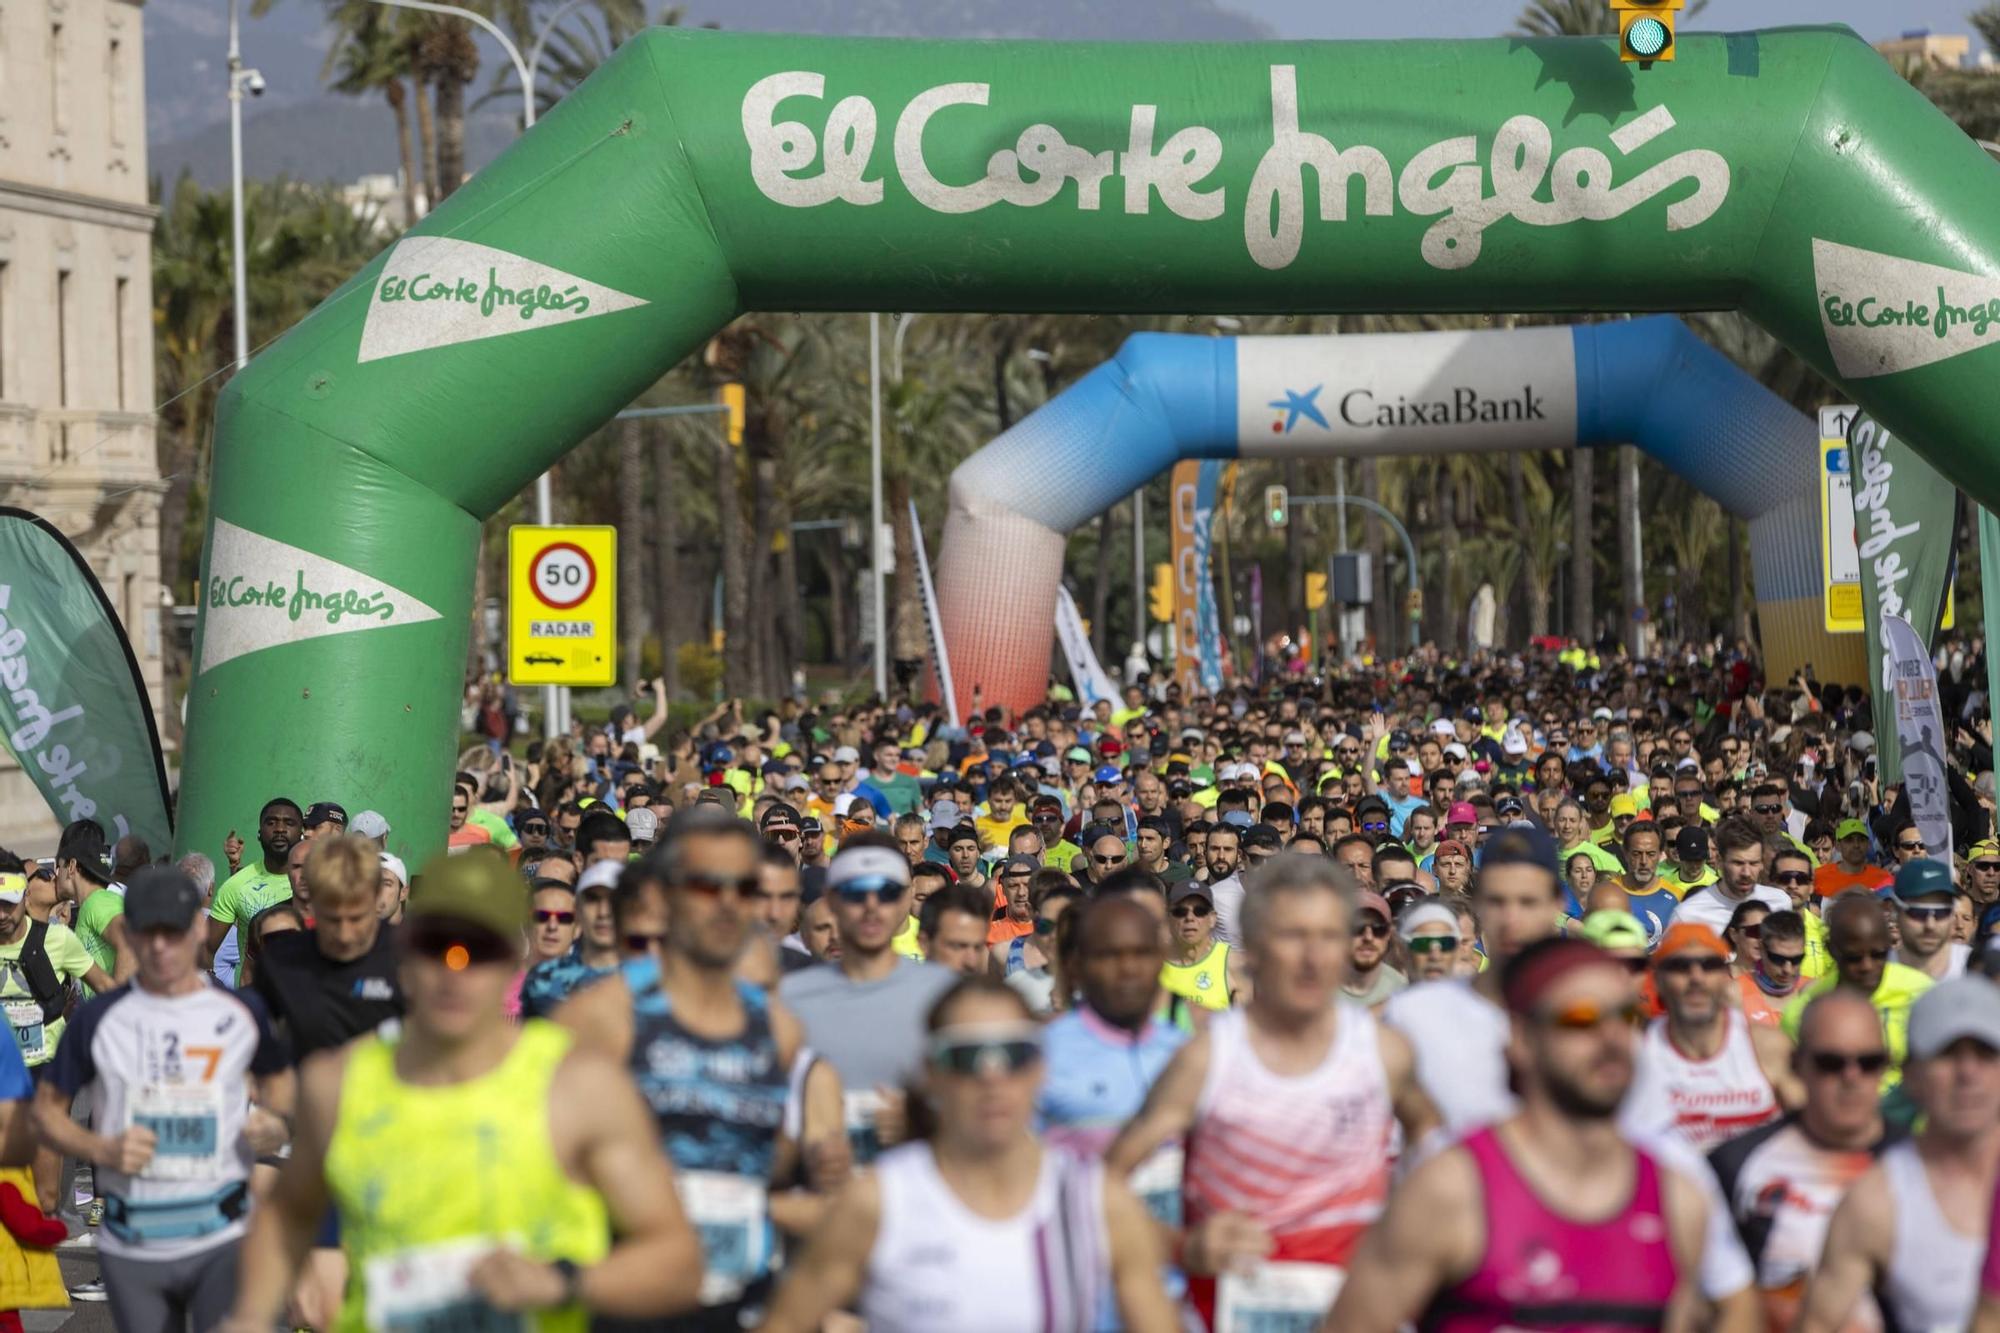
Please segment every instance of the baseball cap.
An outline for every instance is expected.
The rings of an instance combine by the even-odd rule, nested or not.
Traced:
[[[347,813],[343,807],[333,802],[316,802],[308,808],[303,820],[303,826],[307,828],[315,827],[328,822],[337,822],[344,827],[349,823]]]
[[[577,880],[576,891],[579,896],[588,891],[599,890],[610,891],[616,886],[623,868],[617,861],[598,861],[589,866]]]
[[[1505,754],[1511,756],[1518,756],[1525,755],[1529,747],[1526,739],[1518,730],[1510,729],[1505,733],[1502,742],[1502,749]]]
[[[1441,718],[1433,721],[1428,728],[1432,735],[1442,738],[1450,738],[1455,736],[1455,729],[1453,723],[1446,719]]]
[[[932,828],[952,828],[957,825],[961,815],[961,810],[957,803],[951,800],[939,800],[931,806],[930,821]]]
[[[1850,818],[1841,821],[1836,828],[1836,840],[1843,839],[1852,836],[1866,837],[1870,836],[1870,831],[1867,825],[1863,820],[1856,818]]]
[[[0,901],[9,904],[19,904],[24,900],[27,884],[27,880],[24,874],[17,872],[0,873]]]
[[[1240,838],[1241,845],[1246,848],[1256,848],[1276,851],[1282,848],[1282,837],[1274,826],[1264,823],[1257,823],[1244,830]]]
[[[1106,756],[1118,755],[1123,753],[1123,744],[1114,736],[1106,735],[1099,741],[1098,746],[1100,753]]]
[[[1294,730],[1285,733],[1283,737],[1283,744],[1290,746],[1301,746],[1305,744],[1305,738],[1302,732]]]
[[[799,818],[797,810],[786,802],[775,802],[764,810],[759,820],[760,829],[768,829],[776,825],[798,826]]]
[[[1204,882],[1192,880],[1185,880],[1174,886],[1168,896],[1168,905],[1174,905],[1191,898],[1200,898],[1213,904],[1212,888]]]
[[[1406,730],[1399,729],[1392,732],[1389,738],[1389,744],[1391,748],[1400,747],[1407,747],[1412,743],[1410,735]]]
[[[1041,868],[1041,864],[1035,857],[1023,854],[1017,854],[1006,859],[1001,868],[1002,874],[1017,870],[1025,870],[1032,874]]]
[[[1580,934],[1582,938],[1606,950],[1637,948],[1643,950],[1649,945],[1645,926],[1632,913],[1613,909],[1601,909],[1590,913],[1582,921]]]
[[[976,846],[979,840],[977,829],[972,822],[964,822],[956,825],[951,829],[946,843],[948,847],[963,842],[973,842]]]
[[[1694,861],[1705,861],[1708,853],[1708,842],[1706,832],[1698,826],[1690,826],[1682,829],[1676,836],[1675,843],[1676,859],[1683,862]]]
[[[1061,798],[1055,795],[1047,793],[1041,793],[1030,800],[1029,805],[1031,813],[1050,812],[1060,814],[1063,810],[1063,803]]]
[[[863,845],[844,849],[835,855],[827,870],[826,887],[829,892],[864,892],[890,887],[908,887],[910,876],[909,863],[900,852],[889,848]]]
[[[1989,839],[1973,843],[1966,851],[1965,856],[1968,862],[2000,859],[2000,841]]]
[[[834,763],[860,763],[860,753],[855,747],[844,745],[835,749],[831,757]]]
[[[1239,829],[1249,829],[1254,822],[1246,810],[1230,810],[1222,815],[1219,822],[1223,825]]]
[[[391,831],[391,826],[384,816],[375,810],[370,809],[357,813],[348,825],[348,831],[359,836],[378,839],[387,837]]]
[[[1419,928],[1429,925],[1442,925],[1449,928],[1451,935],[1455,938],[1459,933],[1457,917],[1450,907],[1436,900],[1424,900],[1416,903],[1405,910],[1398,924],[1399,933],[1406,941],[1413,938]]]
[[[1856,731],[1848,740],[1849,748],[1857,754],[1864,755],[1872,753],[1875,748],[1875,740],[1872,734],[1866,731]]]
[[[1471,855],[1469,847],[1464,841],[1457,839],[1443,839],[1436,844],[1436,854],[1441,854],[1447,850],[1452,850],[1465,857],[1469,860]]]
[[[1447,826],[1458,824],[1475,825],[1478,820],[1477,809],[1470,802],[1458,802],[1451,805],[1448,809],[1445,822]]]
[[[1949,868],[1942,862],[1928,858],[1916,858],[1897,869],[1891,889],[1897,900],[1907,902],[1931,895],[1957,896],[1957,889],[1952,881]]]
[[[1707,925],[1690,921],[1671,923],[1661,937],[1654,954],[1655,961],[1663,960],[1683,952],[1705,952],[1719,958],[1727,958],[1729,951],[1719,935]]]
[[[650,843],[657,839],[659,822],[657,813],[649,807],[643,807],[626,812],[626,823],[632,843]]]
[[[1395,919],[1394,913],[1386,897],[1372,890],[1363,889],[1356,896],[1356,911],[1374,911],[1380,914],[1384,921],[1393,923]]]
[[[1105,764],[1097,768],[1092,775],[1095,781],[1102,783],[1118,782],[1123,780],[1123,771],[1114,765]]]
[[[1551,875],[1559,876],[1557,849],[1548,834],[1537,825],[1524,822],[1513,825],[1489,838],[1485,844],[1481,860],[1481,870],[1504,865],[1516,864],[1537,866]]]
[[[382,868],[391,872],[400,883],[407,887],[409,881],[409,877],[405,862],[399,856],[385,851],[379,854]]]
[[[1982,976],[1963,976],[1936,983],[1917,1000],[1910,1013],[1907,1032],[1909,1056],[1921,1059],[1933,1058],[1962,1038],[1970,1038],[2000,1052],[2000,988]]]
[[[1065,752],[1064,757],[1068,762],[1088,764],[1091,760],[1091,756],[1088,750],[1080,746],[1074,746]]]
[[[432,860],[423,871],[405,909],[405,920],[450,920],[482,927],[510,941],[517,941],[528,924],[530,899],[513,867],[499,851],[476,847],[460,855],[443,855]]]
[[[1628,793],[1620,793],[1612,797],[1609,806],[1609,813],[1614,817],[1623,815],[1636,817],[1638,812],[1635,798]]]
[[[1496,803],[1496,813],[1503,817],[1509,817],[1521,814],[1525,808],[1519,798],[1510,792],[1499,797]]]
[[[148,866],[137,871],[126,884],[125,917],[128,927],[135,930],[166,929],[185,931],[194,925],[202,905],[200,892],[191,877],[175,866]]]

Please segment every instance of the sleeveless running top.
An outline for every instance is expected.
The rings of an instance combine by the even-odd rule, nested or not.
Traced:
[[[1474,1273],[1440,1293],[1416,1324],[1421,1333],[1497,1333],[1501,1330],[1562,1330],[1567,1333],[1659,1328],[1676,1285],[1676,1270],[1667,1235],[1659,1164],[1645,1151],[1635,1147],[1636,1173],[1632,1199],[1613,1216],[1599,1223],[1576,1223],[1549,1207],[1521,1176],[1492,1128],[1480,1128],[1461,1142],[1477,1166],[1482,1181],[1485,1251]]]
[[[1231,1005],[1227,975],[1227,965],[1232,945],[1217,940],[1202,959],[1191,965],[1182,965],[1169,961],[1162,966],[1161,984],[1167,991],[1201,1007],[1213,1010],[1228,1009]]]
[[[1699,1152],[1705,1153],[1729,1138],[1778,1118],[1783,1113],[1774,1091],[1757,1058],[1748,1021],[1739,1009],[1725,1010],[1727,1034],[1717,1055],[1704,1061],[1690,1058],[1677,1049],[1669,1037],[1666,1018],[1655,1019],[1648,1027],[1641,1042],[1633,1086],[1625,1101],[1633,1116],[1657,1131],[1674,1130]]]
[[[1216,1213],[1234,1210],[1252,1216],[1271,1232],[1275,1245],[1270,1264],[1343,1265],[1357,1238],[1383,1209],[1389,1185],[1392,1111],[1374,1018],[1360,1005],[1340,999],[1336,1032],[1320,1065],[1301,1076],[1282,1076],[1267,1069],[1252,1048],[1247,1011],[1233,1008],[1216,1013],[1208,1025],[1209,1061],[1186,1148],[1182,1205],[1190,1228]],[[1205,1319],[1214,1320],[1215,1279],[1190,1277],[1190,1296]]]
[[[1938,1206],[1914,1140],[1903,1140],[1884,1150],[1880,1159],[1894,1203],[1894,1240],[1891,1260],[1875,1293],[1890,1328],[1915,1333],[1969,1328],[1980,1291],[1980,1273],[1987,1246],[1986,1235],[1969,1236],[1955,1231]]]
[[[551,1081],[572,1043],[567,1031],[541,1020],[528,1020],[502,1063],[484,1076],[455,1085],[418,1087],[402,1083],[394,1071],[394,1041],[379,1036],[362,1039],[349,1054],[325,1167],[352,1273],[336,1327],[343,1333],[367,1330],[516,1329],[547,1333],[585,1333],[589,1318],[580,1306],[516,1317],[494,1313],[471,1295],[466,1275],[476,1261],[503,1242],[540,1261],[566,1258],[584,1267],[601,1260],[609,1249],[609,1219],[601,1196],[570,1179],[554,1155],[548,1123]]]
[[[765,991],[740,980],[735,983],[745,1016],[741,1033],[719,1040],[694,1034],[678,1022],[662,984],[658,959],[648,956],[625,961],[620,970],[634,999],[634,1032],[628,1065],[659,1126],[663,1148],[673,1164],[680,1197],[701,1237],[706,1265],[700,1301],[706,1306],[734,1300],[769,1274],[776,1237],[768,1218],[767,1197],[777,1144],[791,1096],[791,1068],[780,1060]]]
[[[871,1333],[1086,1333],[1091,1327],[1109,1251],[1102,1206],[1102,1163],[1045,1147],[1033,1197],[1021,1214],[996,1222],[968,1209],[939,1172],[929,1143],[917,1142],[887,1150],[874,1162],[882,1211],[859,1302],[860,1311]]]

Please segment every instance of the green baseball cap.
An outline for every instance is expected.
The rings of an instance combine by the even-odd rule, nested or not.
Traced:
[[[1648,936],[1644,926],[1633,913],[1612,909],[1601,909],[1590,913],[1584,918],[1580,932],[1583,939],[1606,950],[1635,948],[1644,950],[1648,945]]]
[[[1949,867],[1942,862],[1928,858],[1918,858],[1906,863],[1897,870],[1892,890],[1898,901],[1907,902],[1924,897],[1938,895],[1955,898],[1958,888],[1953,884]]]
[[[1835,830],[1837,840],[1857,835],[1865,837],[1869,836],[1869,829],[1866,823],[1859,818],[1849,818],[1839,822]]]
[[[480,926],[508,940],[519,940],[529,924],[530,896],[519,875],[498,850],[476,847],[460,853],[439,855],[425,866],[405,907],[405,921],[441,919]]]

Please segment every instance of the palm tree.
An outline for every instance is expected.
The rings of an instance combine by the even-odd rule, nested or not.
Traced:
[[[664,9],[656,20],[648,20],[645,0],[594,0],[591,5],[574,13],[548,34],[540,62],[536,69],[535,100],[538,117],[546,113],[605,62],[617,48],[650,25],[679,26],[685,15],[680,5]],[[472,105],[475,110],[497,99],[511,108],[520,105],[519,75],[510,62],[495,70],[493,81]],[[513,38],[524,53],[530,50],[540,34],[538,29],[527,24],[536,17],[532,9],[513,14],[520,23],[512,27]]]
[[[339,36],[330,50],[321,76],[337,91],[355,96],[379,90],[391,108],[396,122],[404,204],[404,226],[413,226],[420,214],[417,204],[418,177],[412,139],[406,80],[411,74],[410,44],[398,28],[411,11],[387,10],[369,0],[346,0],[333,16]]]

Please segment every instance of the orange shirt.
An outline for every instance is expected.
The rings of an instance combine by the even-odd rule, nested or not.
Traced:
[[[492,840],[490,832],[484,828],[469,822],[456,831],[448,834],[448,850],[454,853],[462,851],[469,847],[490,845]]]
[[[1036,924],[1032,919],[1024,921],[1017,921],[1008,916],[992,923],[987,936],[989,945],[996,945],[1006,943],[1018,937],[1033,934]]]
[[[1784,1007],[1789,997],[1773,997],[1764,992],[1752,975],[1744,974],[1736,978],[1741,999],[1741,1006],[1747,1020],[1752,1024],[1773,1027],[1779,1026]]]
[[[1851,873],[1842,869],[1838,861],[1816,867],[1814,874],[1814,891],[1819,897],[1830,898],[1850,889],[1858,887],[1872,891],[1889,886],[1893,879],[1892,873],[1883,867],[1868,865],[1859,873]]]

